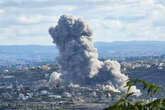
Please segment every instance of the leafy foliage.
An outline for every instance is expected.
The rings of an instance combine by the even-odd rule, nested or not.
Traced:
[[[165,98],[163,97],[164,98],[159,98],[152,101],[147,102],[142,100],[134,102],[130,101],[129,98],[134,95],[136,94],[132,92],[130,94],[130,88],[135,85],[140,84],[143,90],[144,89],[147,93],[147,95],[151,98],[153,98],[153,96],[157,95],[159,92],[164,93],[164,89],[160,86],[154,85],[156,84],[146,82],[142,80],[136,79],[129,79],[127,82],[127,83],[125,87],[127,87],[127,94],[122,98],[121,98],[112,105],[109,107],[102,110],[165,110]]]

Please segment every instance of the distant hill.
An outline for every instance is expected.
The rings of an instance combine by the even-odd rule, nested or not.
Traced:
[[[35,62],[39,62],[39,63],[47,61],[53,61],[54,63],[55,58],[58,53],[58,51],[55,46],[47,46],[31,45],[26,45],[16,46],[12,45],[14,46],[0,46],[0,64],[4,65],[5,64],[30,64]]]
[[[98,50],[100,58],[101,57],[112,57],[117,56],[122,57],[139,56],[143,56],[160,55],[165,54],[165,42],[161,41],[131,41],[127,42],[108,42],[110,43],[104,42],[95,42],[95,46]],[[9,60],[17,58],[20,59],[26,59],[31,58],[29,59],[38,58],[45,59],[54,58],[57,56],[58,52],[58,51],[55,46],[49,46],[31,45],[23,45],[19,46],[0,46],[0,60],[11,59]]]
[[[122,57],[139,56],[143,56],[160,55],[165,54],[165,41],[130,41],[126,42],[113,42],[109,43],[103,42],[97,42],[95,43],[95,47],[97,47],[100,55],[101,56],[106,57],[104,56],[111,57],[117,56]]]
[[[32,45],[21,45],[17,46],[13,45],[14,46],[0,46],[0,56],[7,57],[15,58],[19,58],[32,57],[30,58],[39,57],[55,57],[53,56],[57,55],[58,51],[55,46],[48,46]]]

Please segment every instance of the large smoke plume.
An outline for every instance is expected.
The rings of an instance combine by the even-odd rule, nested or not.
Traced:
[[[126,91],[125,87],[126,81],[128,77],[120,72],[120,65],[118,62],[109,60],[103,62],[98,60],[98,55],[97,50],[93,45],[93,36],[92,38],[93,33],[89,26],[81,19],[80,18],[76,19],[75,20],[73,16],[62,15],[59,20],[57,25],[54,27],[49,28],[49,32],[53,39],[53,41],[56,45],[59,50],[59,56],[57,57],[57,61],[60,67],[61,74],[60,79],[61,79],[66,83],[70,83],[82,85],[87,85],[106,84],[110,84],[117,89],[122,92]],[[133,87],[131,91],[138,92],[140,91],[135,88],[137,87]]]

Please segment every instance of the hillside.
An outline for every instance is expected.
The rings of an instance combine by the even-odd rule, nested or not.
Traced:
[[[144,56],[160,55],[165,54],[165,42],[161,41],[131,41],[127,42],[108,42],[110,43],[104,42],[95,42],[94,46],[98,49],[99,55],[100,58],[104,57],[104,58],[108,57],[112,57],[116,56],[119,57]],[[50,46],[32,45],[20,45],[18,46],[0,46],[0,57],[1,63],[4,61],[8,60],[8,62],[13,61],[16,59],[34,60],[35,59],[53,59],[58,55],[58,51],[54,45]]]
[[[161,41],[131,41],[127,42],[113,42],[109,43],[101,42],[97,42],[95,43],[95,47],[97,47],[100,55],[101,56],[106,57],[104,56],[111,57],[117,56],[122,57],[130,57],[141,56],[145,56],[160,55],[165,54],[165,42]]]

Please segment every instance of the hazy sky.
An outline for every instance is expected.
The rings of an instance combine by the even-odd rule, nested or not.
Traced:
[[[11,45],[16,44],[14,45],[29,44],[36,44],[47,45],[52,44],[52,40],[48,33],[49,26],[55,25],[60,15],[65,14],[73,15],[74,16],[83,18],[90,26],[94,31],[94,41],[107,41],[105,42],[114,41],[142,40],[154,40],[165,41],[165,0],[0,0],[0,45]]]

